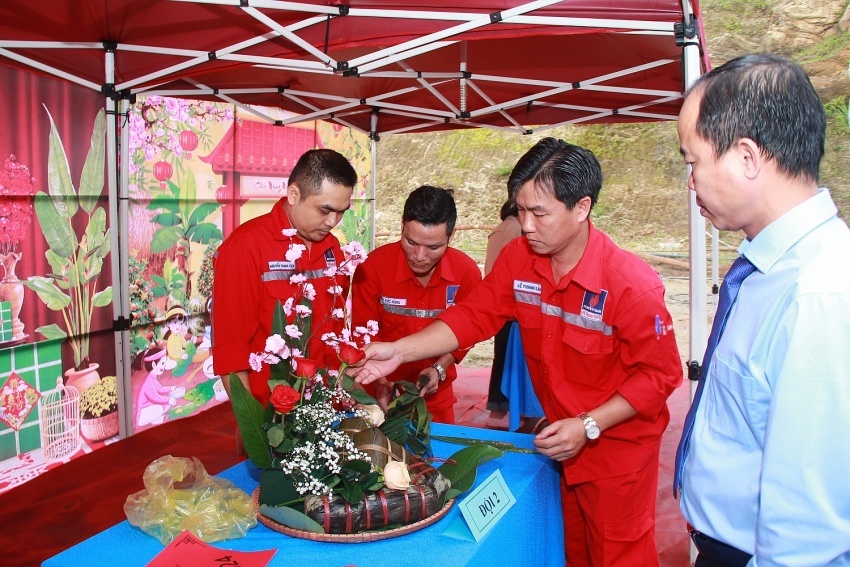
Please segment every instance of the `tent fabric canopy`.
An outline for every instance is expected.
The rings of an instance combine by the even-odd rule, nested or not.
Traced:
[[[277,125],[323,120],[370,134],[373,168],[379,136],[407,132],[483,127],[526,133],[560,125],[676,120],[685,88],[708,66],[696,0],[466,0],[461,3],[442,0],[297,0],[3,0],[0,4],[0,62],[61,78],[103,93],[106,110],[115,116],[127,111],[135,95],[156,95],[229,102]],[[128,282],[127,241],[117,236],[128,224],[127,173],[127,143],[118,145],[118,136],[127,137],[116,118],[107,123],[107,161],[111,230],[113,282]],[[705,225],[692,194],[689,206],[691,257],[690,360],[700,359],[707,340]],[[116,355],[125,377],[129,376],[129,330],[115,332]],[[129,319],[129,293],[114,293],[115,322]],[[280,121],[262,114],[254,105],[282,108],[296,115]],[[130,430],[126,419],[121,425],[122,437]],[[369,179],[374,203],[375,178]]]
[[[683,49],[676,42],[674,26],[683,22],[682,0],[628,0],[600,2],[596,0],[468,0],[457,6],[443,0],[396,2],[385,0],[319,1],[231,0],[6,0],[0,7],[0,61],[54,75],[118,96],[154,94],[284,108],[301,116],[291,121],[322,119],[374,134],[476,127],[506,128],[522,132],[543,125],[671,120],[676,118],[684,88]]]

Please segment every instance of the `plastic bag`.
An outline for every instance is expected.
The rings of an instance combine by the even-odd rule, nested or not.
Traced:
[[[165,546],[184,530],[188,530],[207,543],[245,536],[247,531],[257,525],[257,515],[251,497],[227,480],[209,476],[201,462],[196,458],[175,457],[167,455],[152,462],[146,469],[143,476],[145,489],[130,495],[125,502],[124,510],[129,522],[160,541]]]

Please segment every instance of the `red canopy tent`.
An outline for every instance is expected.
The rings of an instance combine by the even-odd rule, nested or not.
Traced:
[[[704,48],[697,0],[468,0],[464,2],[367,0],[5,0],[0,6],[0,61],[66,79],[104,93],[108,110],[122,112],[135,94],[154,94],[284,108],[300,115],[274,124],[322,119],[369,133],[375,143],[382,134],[478,127],[514,130],[521,133],[564,124],[676,120],[685,87],[701,73]],[[691,357],[698,360],[706,344],[705,224],[691,200]],[[126,197],[126,175],[119,174],[115,122],[110,122],[110,197]],[[118,230],[113,230],[113,250],[120,250],[112,282],[126,282],[127,253],[119,248]],[[112,224],[126,226],[126,199],[110,198]],[[127,294],[115,293],[115,318],[128,317]],[[120,353],[127,353],[125,333],[116,333]]]
[[[383,133],[483,126],[523,130],[542,125],[675,119],[684,85],[683,43],[698,41],[691,19],[682,16],[694,9],[681,0],[628,0],[601,2],[594,0],[469,0],[458,7],[442,0],[407,2],[371,0],[285,2],[276,0],[63,0],[7,0],[0,8],[0,56],[15,64],[35,68],[120,98],[143,92],[198,98],[214,98],[284,108],[312,119],[334,120],[362,131]]]

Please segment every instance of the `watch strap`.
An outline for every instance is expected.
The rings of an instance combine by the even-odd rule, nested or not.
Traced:
[[[438,371],[439,377],[439,381],[441,382],[445,381],[446,377],[446,372],[445,368],[441,366],[438,362],[434,362],[431,366],[433,368]]]

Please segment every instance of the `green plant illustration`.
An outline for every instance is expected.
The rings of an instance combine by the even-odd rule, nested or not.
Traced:
[[[73,349],[75,370],[89,367],[89,344],[93,309],[110,305],[112,301],[112,286],[98,290],[98,281],[105,258],[110,253],[110,242],[105,209],[97,204],[104,188],[106,114],[101,109],[95,118],[90,147],[84,163],[78,190],[73,185],[66,153],[52,117],[47,110],[51,126],[49,139],[47,183],[49,193],[37,192],[34,202],[36,215],[44,237],[49,247],[45,254],[52,270],[47,276],[31,276],[25,283],[49,309],[61,312],[65,330],[54,323],[35,329],[48,339],[67,339]],[[85,215],[86,227],[82,235],[78,236],[74,229],[74,219],[78,214]]]
[[[170,193],[164,191],[153,197],[147,207],[148,210],[163,210],[150,220],[160,226],[154,234],[150,252],[156,254],[176,249],[176,260],[178,269],[186,275],[184,298],[191,296],[191,272],[188,267],[192,243],[206,245],[214,240],[222,240],[221,230],[212,222],[206,220],[222,206],[218,203],[212,202],[197,203],[196,182],[194,172],[188,169],[182,186],[170,181],[166,184]]]
[[[154,298],[167,297],[169,305],[185,303],[187,283],[187,278],[176,263],[166,259],[163,265],[162,275],[151,274],[151,279],[154,285],[150,289]]]

